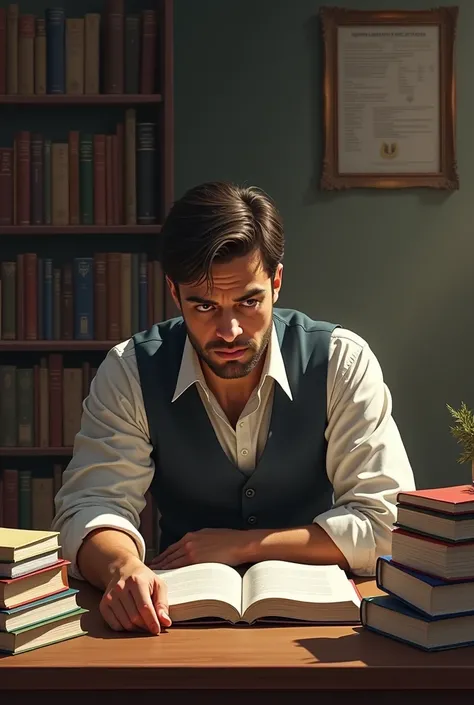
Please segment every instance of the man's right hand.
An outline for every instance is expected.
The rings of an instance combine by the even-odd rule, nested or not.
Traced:
[[[168,601],[166,584],[155,573],[136,557],[131,557],[126,562],[115,569],[100,603],[100,612],[107,623],[114,631],[125,631],[145,630],[158,635],[162,628],[171,626],[171,620],[168,613]]]

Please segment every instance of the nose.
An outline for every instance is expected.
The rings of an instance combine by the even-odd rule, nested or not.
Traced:
[[[244,332],[239,322],[235,317],[223,314],[219,322],[216,331],[216,336],[228,343],[232,342]]]

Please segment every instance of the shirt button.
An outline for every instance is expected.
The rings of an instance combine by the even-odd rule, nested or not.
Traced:
[[[241,450],[241,455],[243,456],[247,456],[249,451],[245,448]]]
[[[245,495],[250,498],[255,496],[255,490],[251,488],[249,488],[245,491]]]
[[[245,422],[243,421],[242,420],[239,424],[240,428],[243,428],[245,426]]]
[[[258,519],[254,516],[252,515],[248,517],[247,522],[250,524],[255,524],[257,520]]]

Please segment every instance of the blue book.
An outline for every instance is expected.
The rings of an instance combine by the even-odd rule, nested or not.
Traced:
[[[376,583],[378,588],[402,601],[412,608],[417,610],[428,617],[445,616],[474,613],[474,581],[468,580],[447,581],[441,578],[432,576],[393,562],[391,556],[382,556],[377,560],[376,569]]]
[[[360,612],[360,619],[362,626],[368,630],[421,649],[425,651],[438,651],[461,647],[474,645],[474,614],[463,615],[431,617],[424,615],[391,595],[362,598]]]
[[[47,94],[64,94],[66,90],[65,40],[65,12],[63,8],[50,8],[45,11],[46,49],[47,56],[46,60],[47,68],[46,72]]]
[[[93,340],[94,334],[94,291],[93,260],[92,256],[84,258],[74,258],[73,263],[73,289],[74,311],[74,338],[77,340]]]

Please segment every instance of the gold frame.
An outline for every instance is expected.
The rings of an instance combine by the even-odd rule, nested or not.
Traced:
[[[402,188],[425,187],[437,189],[454,190],[459,189],[455,147],[456,99],[454,68],[454,49],[458,8],[454,6],[421,11],[369,11],[322,7],[320,13],[324,51],[324,153],[320,186],[324,190],[342,190],[352,188]],[[440,29],[440,171],[433,173],[383,173],[352,174],[338,173],[337,49],[337,26],[362,25],[439,25]]]

